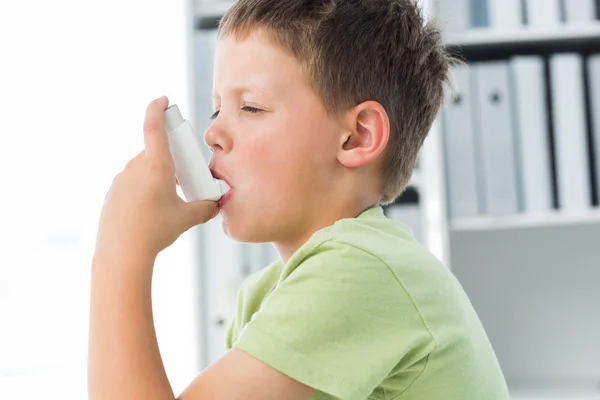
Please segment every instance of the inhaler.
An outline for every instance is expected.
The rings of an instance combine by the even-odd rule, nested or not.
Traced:
[[[175,167],[175,173],[187,202],[202,200],[211,200],[216,201],[220,199],[225,193],[231,189],[229,185],[222,180],[215,179],[212,175],[204,158],[202,152],[200,145],[195,137],[193,129],[189,121],[184,119],[177,105],[172,105],[164,111],[165,125],[168,135],[171,155],[173,159]]]

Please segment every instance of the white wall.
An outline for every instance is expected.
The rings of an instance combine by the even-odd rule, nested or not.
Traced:
[[[115,174],[143,148],[142,124],[147,103],[164,93],[188,115],[192,113],[192,96],[189,85],[191,12],[187,0],[109,0],[101,2],[74,0],[35,1],[5,1],[0,3],[0,124],[2,136],[0,149],[0,398],[22,399],[41,398],[86,399],[86,368],[89,273],[96,223],[104,196]],[[155,281],[155,314],[160,345],[175,389],[180,391],[199,370],[193,288],[194,236],[192,231],[160,256]]]

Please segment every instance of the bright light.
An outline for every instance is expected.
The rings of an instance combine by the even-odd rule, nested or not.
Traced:
[[[0,128],[2,134],[0,149],[0,180],[2,187],[0,206],[0,398],[21,399],[43,398],[86,399],[86,372],[89,274],[96,224],[104,196],[113,178],[143,147],[142,126],[146,105],[163,93],[179,105],[185,115],[191,115],[189,75],[189,12],[186,0],[109,0],[101,2],[67,0],[7,1],[0,3]],[[173,385],[177,390],[196,373],[192,308],[192,239],[188,236],[162,256],[159,275],[170,269],[168,283],[157,285],[156,309],[157,329],[168,372],[172,370]]]

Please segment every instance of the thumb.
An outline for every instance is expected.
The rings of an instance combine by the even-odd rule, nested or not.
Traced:
[[[188,228],[194,227],[194,226],[205,223],[217,216],[219,211],[218,207],[217,202],[213,201],[202,200],[200,201],[196,201],[183,204],[187,218],[187,222]]]

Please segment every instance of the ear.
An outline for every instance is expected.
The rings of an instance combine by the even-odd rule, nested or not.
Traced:
[[[377,159],[383,152],[388,142],[390,133],[390,125],[387,113],[382,105],[375,101],[367,101],[358,105],[348,112],[346,124],[347,129],[343,134],[341,140],[341,145],[338,151],[338,159],[345,167],[359,167],[370,163]]]

